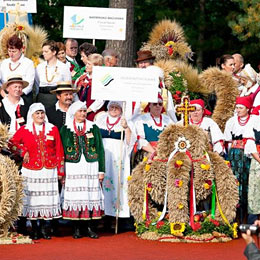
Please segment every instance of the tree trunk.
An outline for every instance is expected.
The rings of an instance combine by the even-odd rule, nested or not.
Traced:
[[[126,8],[127,10],[126,32],[126,40],[122,41],[118,40],[107,40],[106,43],[106,49],[110,48],[116,50],[119,55],[119,57],[118,66],[125,67],[132,67],[133,65],[133,60],[134,50],[133,46],[134,40],[133,41],[134,27],[134,0],[110,0],[109,3],[109,7],[112,8]]]

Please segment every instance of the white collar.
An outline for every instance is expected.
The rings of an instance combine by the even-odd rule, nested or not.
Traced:
[[[24,101],[22,97],[21,96],[19,102],[15,104],[11,102],[8,98],[8,95],[6,95],[3,99],[2,101],[6,109],[7,106],[11,106],[24,105]]]
[[[60,108],[59,103],[59,101],[57,101],[55,105],[56,111],[59,110],[62,112],[66,112],[65,113],[67,112],[65,111],[64,110]]]
[[[67,124],[67,121],[65,124],[70,131],[75,133],[73,122],[75,120],[70,120]],[[86,128],[85,133],[87,132],[92,128],[93,128],[94,123],[92,121],[86,120]],[[76,123],[76,126],[81,125],[78,123]],[[81,124],[83,124],[82,122]]]
[[[53,124],[46,122],[45,123],[45,131],[44,135],[46,136],[52,129],[54,126]],[[26,124],[25,129],[26,129],[32,133],[33,133],[33,124]],[[34,125],[36,126],[36,131],[38,135],[38,131],[41,130],[41,126]]]

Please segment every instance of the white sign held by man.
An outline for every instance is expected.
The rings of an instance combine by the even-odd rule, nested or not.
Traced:
[[[114,8],[103,8],[85,7],[65,6],[64,9],[63,34],[63,38],[72,38],[93,39],[116,40],[125,40],[126,28],[126,9]]]
[[[20,11],[23,11],[27,13],[37,13],[37,1],[35,0],[0,0],[0,6],[2,7],[6,7],[6,10],[7,12],[16,10],[17,8],[17,4],[19,4]]]
[[[133,68],[111,67],[104,67],[94,66],[93,69],[92,87],[91,98],[93,99],[106,100],[130,101],[157,102],[158,98],[158,93],[159,77],[151,74],[151,72],[145,69]]]

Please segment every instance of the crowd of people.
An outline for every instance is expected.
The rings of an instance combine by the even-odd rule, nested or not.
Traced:
[[[86,42],[79,46],[77,40],[67,38],[66,43],[50,41],[45,42],[42,47],[43,60],[35,69],[33,62],[23,55],[23,44],[20,38],[15,35],[9,38],[7,46],[9,57],[0,64],[0,79],[2,84],[0,106],[0,122],[8,125],[10,134],[9,149],[20,168],[24,181],[24,194],[22,215],[18,223],[18,232],[27,233],[26,221],[30,220],[32,228],[31,239],[51,238],[49,220],[57,224],[57,218],[69,219],[74,226],[73,238],[80,238],[84,235],[97,239],[99,235],[95,232],[96,220],[104,216],[114,217],[118,214],[119,218],[130,219],[130,214],[127,196],[127,179],[133,168],[146,156],[154,153],[160,133],[170,124],[182,124],[182,121],[177,122],[172,95],[164,86],[164,72],[158,67],[153,65],[155,58],[150,51],[138,51],[136,62],[138,68],[146,69],[158,77],[160,83],[158,87],[158,99],[155,103],[110,101],[92,99],[91,95],[93,66],[117,66],[119,56],[113,49],[106,49],[99,55],[95,46]],[[259,176],[260,151],[259,104],[257,103],[258,93],[258,74],[252,72],[252,67],[244,64],[241,54],[225,55],[219,61],[220,68],[228,72],[236,80],[240,95],[237,99],[234,115],[227,123],[223,134],[216,122],[210,118],[211,112],[206,109],[205,102],[201,99],[192,100],[191,104],[197,109],[190,113],[189,123],[200,127],[208,134],[212,151],[216,152],[230,160],[233,171],[239,183],[240,205],[238,205],[238,218],[240,223],[252,223],[257,219],[260,209],[258,202],[260,190]],[[79,53],[84,66],[76,59]],[[118,183],[118,176],[121,169],[120,183]],[[118,205],[118,194],[120,194],[120,200]],[[250,78],[251,73],[256,78]]]

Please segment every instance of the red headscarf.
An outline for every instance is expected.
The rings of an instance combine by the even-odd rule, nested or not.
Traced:
[[[209,110],[205,109],[205,104],[203,100],[201,99],[194,99],[196,100],[191,100],[190,103],[191,105],[195,105],[196,107],[196,105],[200,106],[203,110],[203,116],[210,116],[212,114]]]
[[[249,96],[246,96],[242,97],[237,97],[236,101],[236,105],[242,105],[246,107],[247,109],[251,109],[253,104],[253,101],[251,97]]]

